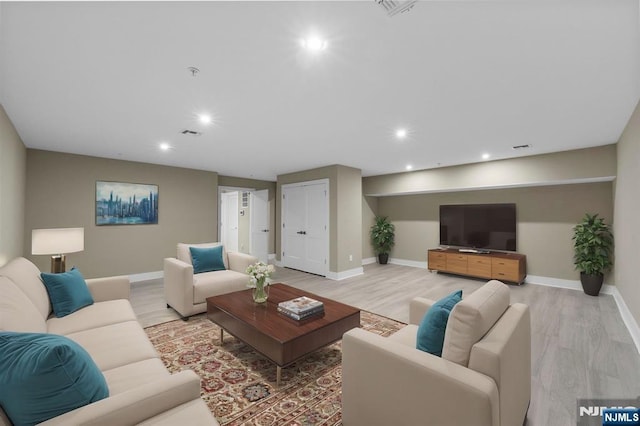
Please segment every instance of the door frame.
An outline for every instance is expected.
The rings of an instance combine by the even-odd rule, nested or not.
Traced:
[[[247,191],[251,192],[255,190],[254,188],[236,187],[228,186],[218,186],[218,201],[217,205],[218,215],[218,221],[217,226],[218,232],[218,236],[217,240],[221,242],[222,240],[222,194],[225,192],[237,192],[240,200],[241,196],[241,193]]]
[[[252,253],[254,249],[253,244],[254,223],[255,213],[252,203],[256,193],[262,191],[266,191],[267,195],[267,201],[266,199],[267,209],[266,215],[268,232],[267,235],[267,251],[266,256],[265,263],[268,263],[269,255],[269,245],[270,233],[274,231],[271,229],[271,222],[269,200],[269,188],[263,189],[257,189],[249,191],[250,195],[249,202],[250,206],[249,233],[249,252]]]
[[[324,273],[324,277],[328,275],[330,271],[330,247],[331,243],[330,238],[331,232],[330,225],[331,221],[330,212],[330,179],[326,178],[314,180],[285,184],[281,184],[281,193],[283,198],[285,195],[285,191],[289,188],[314,185],[319,184],[324,184],[326,191],[326,222],[326,235],[325,252],[326,264]],[[282,197],[281,201],[279,229],[281,233],[281,244],[280,251],[281,265],[286,268],[285,256],[281,253],[286,252],[286,241],[283,230],[286,219],[285,204]]]

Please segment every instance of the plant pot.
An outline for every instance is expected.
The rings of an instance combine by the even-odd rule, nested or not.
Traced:
[[[580,279],[584,293],[591,296],[598,296],[601,288],[603,284],[604,275],[600,274],[592,275],[584,273],[580,273]]]
[[[388,262],[389,254],[387,253],[380,253],[382,254],[378,254],[378,260],[379,264],[387,264]]]

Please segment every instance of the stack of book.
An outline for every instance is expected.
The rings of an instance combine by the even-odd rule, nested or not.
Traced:
[[[278,311],[288,317],[297,320],[301,320],[324,314],[324,307],[323,303],[314,299],[304,296],[278,303]]]

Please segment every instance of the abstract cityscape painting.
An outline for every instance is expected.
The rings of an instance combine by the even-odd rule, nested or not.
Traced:
[[[96,181],[96,225],[123,225],[158,224],[158,185],[100,181]]]

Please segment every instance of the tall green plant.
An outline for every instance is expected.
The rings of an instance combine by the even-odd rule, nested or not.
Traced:
[[[598,275],[602,274],[612,266],[611,254],[613,246],[613,237],[609,225],[604,223],[603,219],[598,217],[598,214],[591,215],[587,213],[579,224],[574,227],[574,262],[576,269],[583,273],[590,275]]]
[[[394,239],[395,237],[395,226],[390,222],[386,216],[375,216],[375,224],[372,226],[370,231],[371,241],[376,255],[381,254],[388,254],[395,243]]]

